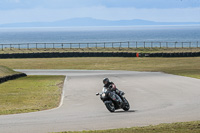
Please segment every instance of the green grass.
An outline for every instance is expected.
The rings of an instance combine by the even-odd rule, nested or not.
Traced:
[[[74,132],[61,132],[64,133],[199,133],[200,131],[200,121],[195,121],[193,122],[184,122],[178,123],[166,124],[162,124],[155,126],[138,127],[128,128],[117,129],[107,130],[91,131]]]
[[[10,81],[0,84],[0,115],[11,114],[22,113],[38,111],[45,110],[57,107],[59,104],[61,96],[62,89],[64,78],[64,76],[27,76],[29,77],[25,77]]]
[[[200,48],[100,48],[100,47],[98,48],[67,48],[61,49],[63,48],[52,48],[46,49],[42,48],[34,49],[18,49],[14,48],[12,49],[8,49],[0,50],[0,54],[3,53],[27,53],[48,52],[135,52],[144,53],[165,52],[169,53],[176,52],[200,52]]]
[[[19,73],[20,72],[16,72],[9,68],[4,66],[0,66],[0,77],[2,77],[12,75]]]
[[[166,73],[179,75],[183,76],[187,76],[195,78],[200,78],[200,57],[196,57],[174,58],[123,58],[113,57],[109,58],[97,57],[89,57],[87,58],[52,58],[20,59],[0,59],[0,65],[2,65],[7,66],[13,69],[74,69],[95,70],[119,70],[140,71],[165,72]]]

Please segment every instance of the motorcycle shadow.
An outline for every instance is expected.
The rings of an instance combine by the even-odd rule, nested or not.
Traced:
[[[133,113],[137,111],[138,110],[132,110],[126,111],[120,110],[122,111],[116,111],[113,113]]]

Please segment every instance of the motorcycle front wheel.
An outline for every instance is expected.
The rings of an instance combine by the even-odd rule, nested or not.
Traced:
[[[125,97],[124,98],[124,102],[125,104],[123,108],[124,111],[128,111],[130,108],[129,102],[127,101]]]
[[[115,107],[113,103],[112,102],[110,103],[105,103],[107,109],[111,112],[115,112]]]

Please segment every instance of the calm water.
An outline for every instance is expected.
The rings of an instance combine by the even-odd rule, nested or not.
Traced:
[[[76,28],[30,28],[22,29],[18,28],[14,29],[6,29],[0,28],[0,44],[24,43],[49,43],[47,42],[54,43],[72,43],[81,42],[79,43],[88,42],[107,42],[130,41],[158,41],[191,42],[189,41],[195,42],[200,41],[200,26],[158,26],[154,27],[150,26],[143,26],[139,27],[86,27],[80,28],[82,27]]]

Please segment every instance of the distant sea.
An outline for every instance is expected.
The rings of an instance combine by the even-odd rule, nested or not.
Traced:
[[[158,41],[191,42],[195,42],[200,41],[200,26],[199,25],[195,26],[143,26],[121,27],[87,27],[55,28],[0,28],[0,44],[6,44],[27,43],[68,43],[101,42],[112,42],[135,41]]]

